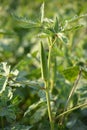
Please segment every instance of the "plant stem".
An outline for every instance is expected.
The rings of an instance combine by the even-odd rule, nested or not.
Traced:
[[[54,130],[54,123],[52,117],[52,113],[51,109],[50,98],[48,85],[48,81],[45,81],[46,94],[47,103],[48,111],[49,118],[50,122],[51,130]]]
[[[67,108],[71,98],[73,95],[75,91],[77,86],[80,79],[82,70],[80,70],[77,78],[74,84],[72,89],[71,90],[67,101],[66,104],[64,111],[68,109]]]
[[[57,119],[64,115],[68,114],[70,112],[80,108],[83,107],[87,106],[87,103],[85,103],[80,105],[79,105],[68,110],[63,112],[64,113],[59,114],[56,118]]]
[[[50,77],[51,79],[50,74],[50,69],[51,65],[50,67],[51,62],[51,58],[52,46],[52,42],[51,44],[50,42],[49,47],[48,60],[48,71],[49,75],[48,73],[49,78],[49,82],[51,93],[52,91],[54,82],[51,80],[50,82]]]
[[[80,70],[76,80],[71,90],[68,98],[65,106],[64,110],[63,114],[65,112],[66,111],[67,111],[68,106],[72,96],[73,96],[74,93],[76,89],[81,76],[82,70]],[[61,122],[62,124],[64,120],[64,114],[62,115]]]
[[[50,81],[50,67],[51,59],[51,55],[52,47],[50,39],[48,39],[49,41],[49,47],[48,60],[48,79],[49,80],[45,81],[46,95],[47,102],[48,112],[50,123],[51,130],[54,130],[54,124],[52,116],[52,113],[50,101],[49,89]],[[51,88],[50,87],[50,89],[51,89]]]
[[[50,75],[50,68],[51,56],[52,46],[50,44],[49,48],[48,61],[48,67],[49,77]]]
[[[2,130],[4,130],[4,126],[3,117],[1,117],[1,122]]]

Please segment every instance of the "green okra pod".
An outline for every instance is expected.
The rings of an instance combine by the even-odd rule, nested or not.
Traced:
[[[46,53],[43,46],[43,43],[41,41],[41,47],[40,45],[41,49],[40,53],[41,63],[41,71],[42,77],[44,80],[44,81],[48,80],[48,67],[47,60]]]

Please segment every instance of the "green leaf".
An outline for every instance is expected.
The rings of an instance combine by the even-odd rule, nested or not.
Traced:
[[[67,123],[67,127],[71,130],[87,130],[87,126],[81,121],[74,118],[73,120],[72,120]],[[74,119],[74,123],[73,121]]]
[[[80,24],[80,25],[73,26],[69,28],[63,30],[63,32],[69,31],[73,31],[81,28],[85,25]]]
[[[13,12],[11,14],[14,19],[20,22],[28,23],[33,24],[35,24],[35,22],[26,17],[19,16],[17,15]]]
[[[70,81],[71,82],[75,81],[78,75],[79,71],[79,67],[77,66],[73,66],[75,67],[71,67],[63,71],[62,72],[62,73],[66,79]]]
[[[38,37],[41,38],[45,38],[49,37],[49,35],[45,33],[42,33],[38,34]]]
[[[56,16],[56,19],[54,27],[55,32],[58,33],[60,30],[58,18]]]
[[[82,74],[84,79],[87,79],[87,71],[86,70],[82,70]]]
[[[1,78],[0,79],[0,94],[4,93],[2,92],[5,91],[6,86],[7,84],[8,78],[4,77],[3,77]]]
[[[46,101],[46,94],[44,90],[39,90],[38,93],[38,97],[39,95],[40,99]]]
[[[87,85],[83,83],[81,84],[83,85],[80,85],[76,92],[77,92],[79,96],[78,97],[78,101],[80,104],[85,103],[87,102],[86,98],[87,100]]]
[[[16,115],[14,111],[14,109],[10,108],[12,109],[8,108],[8,112],[6,116],[8,122],[9,121],[10,122],[16,119]]]
[[[50,37],[54,36],[54,32],[55,33],[53,28],[48,28],[43,31],[46,35],[46,36],[50,36]]]
[[[41,28],[41,25],[38,23],[32,24],[28,23],[30,24],[24,24],[26,23],[22,24],[22,23],[18,25],[20,28],[29,29],[33,29],[31,28],[36,29],[34,28],[38,29],[36,28]]]
[[[68,39],[63,33],[59,33],[57,34],[59,39],[64,43],[67,44],[68,43]]]
[[[13,12],[11,14],[13,18],[21,23],[22,24],[19,24],[20,27],[25,28],[39,28],[40,27],[40,23],[33,20],[28,19],[30,18],[18,16]]]
[[[33,104],[30,106],[29,107],[24,114],[24,116],[28,115],[31,111],[37,109],[38,106],[39,108],[42,104],[43,106],[44,100],[41,100],[39,101],[38,102]]]
[[[41,43],[41,50],[40,54],[41,60],[41,68],[42,78],[45,80],[49,79],[48,78],[48,67],[47,62],[46,53],[43,46],[42,41]]]
[[[10,127],[5,127],[4,130],[30,130],[33,126],[24,125],[16,123],[13,124],[15,125],[11,125]]]
[[[0,94],[4,93],[2,92],[5,91],[5,89],[7,85],[10,71],[10,67],[9,65],[8,67],[6,62],[4,62],[0,64],[0,76],[1,74],[0,81]]]
[[[6,30],[0,29],[0,34],[7,35],[14,35],[15,33],[16,32]]]
[[[48,23],[49,24],[53,23],[53,20],[48,18],[44,18],[44,23]]]
[[[83,14],[79,16],[77,16],[77,15],[72,18],[69,20],[67,20],[68,23],[72,23],[76,22],[80,19],[86,17],[87,17],[87,14]]]
[[[40,121],[43,117],[43,115],[44,117],[47,111],[46,105],[45,105],[43,106],[42,106],[38,109],[37,109],[33,115],[32,115],[30,119],[31,123],[36,123]]]
[[[2,117],[8,115],[8,111],[7,106],[3,107],[2,105],[1,107],[2,104],[0,102],[0,115]]]
[[[24,86],[22,87],[27,86],[28,86],[28,87],[33,89],[37,91],[41,89],[44,89],[43,84],[40,82],[35,81],[23,80],[17,80],[19,81],[15,81],[9,85],[13,86],[17,86],[15,87],[20,86]]]
[[[8,86],[4,89],[6,90],[2,92],[4,93],[2,93],[0,98],[3,102],[3,100],[6,101],[10,101],[12,99],[13,95],[12,88]]]
[[[40,10],[41,14],[41,23],[43,23],[44,19],[44,3],[43,3]]]
[[[6,62],[2,62],[0,65],[0,75],[6,76],[7,77],[9,75],[10,71],[10,66],[8,66]]]

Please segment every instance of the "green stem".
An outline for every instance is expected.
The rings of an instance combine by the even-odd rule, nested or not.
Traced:
[[[71,90],[68,98],[64,109],[64,112],[67,111],[68,106],[71,99],[77,87],[78,83],[80,79],[82,70],[80,70],[77,78]],[[63,123],[64,119],[64,114],[63,114],[61,119],[61,123]]]
[[[70,100],[74,93],[77,87],[78,83],[80,79],[82,70],[81,69],[76,80],[72,89],[71,90],[67,101],[66,104],[64,111],[67,110],[69,102],[70,102]]]
[[[48,60],[48,79],[49,80],[45,81],[46,95],[47,102],[48,112],[50,122],[51,130],[54,130],[54,122],[52,117],[52,113],[50,101],[49,89],[50,81],[50,69],[51,59],[51,55],[52,47],[50,39],[48,39],[49,43],[49,47]]]
[[[49,48],[48,61],[48,67],[49,77],[50,75],[50,69],[51,57],[52,46],[50,44]]]
[[[4,126],[3,117],[1,117],[1,122],[2,130],[4,130]]]
[[[50,69],[51,65],[50,67],[51,61],[51,54],[53,45],[54,44],[50,42],[49,44],[49,48],[48,59],[48,68],[49,78],[49,82],[51,93],[52,91],[54,82],[51,80],[50,82],[50,77],[51,79],[50,74]]]
[[[52,113],[51,109],[50,98],[48,85],[48,81],[45,81],[46,94],[47,103],[48,111],[49,118],[50,122],[51,130],[54,130],[54,123],[52,117]]]
[[[80,105],[79,105],[68,110],[60,114],[56,117],[56,119],[60,118],[60,117],[69,113],[72,111],[73,111],[82,107],[83,107],[87,106],[87,103],[85,103]]]

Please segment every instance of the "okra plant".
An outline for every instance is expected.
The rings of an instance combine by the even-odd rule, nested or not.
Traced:
[[[33,80],[26,79],[26,76],[21,77],[20,66],[24,63],[28,64],[29,61],[32,66],[32,59],[36,60],[35,59],[36,53],[29,55],[27,55],[27,58],[24,58],[25,61],[19,63],[19,64],[12,68],[5,63],[1,63],[0,66],[0,105],[0,110],[1,124],[2,130],[4,130],[4,126],[5,124],[4,122],[8,123],[9,122],[15,125],[14,121],[16,122],[17,118],[21,119],[17,115],[19,111],[21,118],[23,117],[22,123],[17,123],[19,124],[16,123],[15,127],[8,125],[14,130],[18,129],[16,130],[22,129],[22,128],[27,130],[32,129],[30,130],[39,129],[45,129],[45,125],[43,127],[43,124],[47,124],[47,129],[53,130],[62,129],[62,130],[68,128],[68,118],[67,118],[69,114],[73,112],[73,111],[81,108],[87,106],[87,102],[86,100],[78,105],[78,101],[76,93],[79,82],[83,79],[87,79],[87,75],[86,64],[81,65],[77,63],[73,64],[71,57],[69,55],[70,51],[69,49],[71,45],[70,46],[69,33],[71,31],[75,31],[83,27],[83,25],[82,24],[78,24],[79,19],[83,19],[83,18],[87,17],[87,14],[79,16],[75,16],[73,19],[67,20],[60,22],[59,18],[57,16],[54,20],[52,19],[46,18],[44,14],[44,3],[43,3],[40,10],[40,17],[38,20],[34,21],[29,19],[25,17],[20,17],[15,14],[16,13],[11,13],[14,19],[21,23],[20,28],[31,29],[33,30],[38,29],[38,33],[39,32],[36,36],[39,40],[40,42],[38,46],[40,47],[39,56],[37,62],[41,65],[39,66],[40,70],[40,71],[38,75],[40,74],[39,79]],[[33,103],[29,106],[28,105],[24,106],[23,105],[24,111],[20,113],[19,105],[21,104],[24,99],[22,98],[23,94],[18,95],[16,94],[18,93],[20,88],[22,88],[23,92],[27,85],[29,91],[29,89],[34,89],[34,92],[31,91],[33,96],[33,93],[38,93],[40,100]],[[66,94],[64,100],[61,99],[60,92],[64,96],[63,94]],[[63,63],[67,63],[66,68],[61,67]],[[61,61],[58,56],[63,57]],[[40,123],[39,128],[37,124],[39,121]],[[74,106],[74,99],[75,97],[75,102],[76,104]],[[63,86],[60,89],[59,86]],[[33,113],[35,109],[36,113]],[[28,125],[23,125],[23,123],[26,124]],[[48,116],[45,114],[48,113]],[[40,122],[42,119],[42,123]],[[9,126],[8,128],[5,129],[9,129]],[[46,116],[46,120],[45,117]]]

